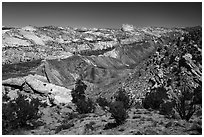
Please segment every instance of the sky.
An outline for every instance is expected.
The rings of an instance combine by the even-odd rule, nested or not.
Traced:
[[[78,2],[74,3],[68,2],[29,2],[25,3],[21,2],[2,2],[2,26],[19,27],[23,27],[28,25],[37,26],[47,26],[51,25],[64,27],[67,26],[75,27],[98,28],[120,28],[124,24],[130,24],[139,27],[153,26],[162,27],[182,27],[202,25],[202,2],[184,2],[180,3],[174,2],[165,2],[161,3],[155,2],[147,2],[143,3],[139,2],[99,2],[92,3],[88,2]]]

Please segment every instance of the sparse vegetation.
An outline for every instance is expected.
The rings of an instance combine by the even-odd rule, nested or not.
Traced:
[[[95,104],[94,103],[90,98],[86,98],[85,93],[85,91],[87,87],[87,85],[83,83],[79,78],[76,83],[76,85],[75,89],[73,89],[71,93],[73,98],[72,101],[77,106],[76,110],[81,114],[90,113],[94,112],[95,108]]]
[[[6,102],[2,102],[2,133],[5,134],[9,134],[11,131],[16,130],[20,128],[33,128],[37,126],[37,121],[40,117],[41,116],[39,112],[39,107],[43,105],[42,104],[39,100],[34,98],[30,98],[24,95],[19,93],[18,98],[11,100],[10,100]],[[8,95],[4,94],[3,97],[3,98],[7,98],[6,96]]]
[[[190,82],[192,82],[187,75],[184,74],[186,73],[181,73],[179,77],[180,78],[179,80],[179,84],[180,86],[178,88],[180,92],[177,94],[177,98],[174,98],[174,99],[176,102],[176,107],[175,105],[176,110],[179,114],[181,118],[186,120],[188,121],[194,113],[196,110],[196,106],[194,102],[195,89],[192,88]]]
[[[80,114],[93,113],[95,109],[95,105],[93,101],[89,98],[84,99],[86,100],[78,100],[75,104],[77,105],[77,109],[76,109]]]
[[[128,116],[127,114],[127,110],[131,107],[131,103],[129,95],[127,93],[124,88],[119,88],[117,92],[115,93],[114,98],[111,102],[108,102],[105,98],[101,97],[100,96],[97,100],[97,102],[102,108],[103,109],[106,111],[108,111],[115,120],[116,124],[118,125],[123,124]]]
[[[110,102],[109,102],[103,97],[99,97],[98,99],[97,97],[96,103],[98,103],[100,107],[104,110],[106,109],[106,106],[107,108],[110,104]]]
[[[72,102],[75,103],[76,103],[80,100],[85,100],[85,91],[87,87],[87,85],[86,85],[82,82],[83,81],[79,79],[76,81],[76,85],[75,89],[73,89],[71,93],[72,95],[72,99],[73,97]]]
[[[116,101],[120,101],[123,102],[124,106],[125,109],[129,109],[131,107],[132,103],[132,102],[129,95],[128,94],[125,90],[125,89],[121,87],[122,88],[119,88],[114,97]]]
[[[110,104],[110,112],[112,116],[115,120],[118,125],[123,124],[127,118],[128,117],[127,112],[128,110],[131,106],[131,101],[129,96],[125,90],[124,88],[119,88],[114,97],[115,100]]]
[[[114,118],[117,125],[123,124],[125,121],[127,117],[127,110],[124,106],[124,102],[120,101],[115,101],[110,104],[110,108],[109,112],[110,112],[112,117]]]
[[[165,101],[163,100],[168,98],[168,97],[166,89],[163,87],[160,87],[153,89],[149,92],[146,94],[146,96],[143,101],[143,107],[147,109],[150,108],[155,109],[159,109],[160,105]]]

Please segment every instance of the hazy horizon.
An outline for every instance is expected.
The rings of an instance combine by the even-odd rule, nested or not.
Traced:
[[[2,2],[2,25],[10,27],[22,27],[30,25],[35,26],[51,26],[49,25],[66,27],[67,26],[73,27],[100,28],[118,28],[122,26],[122,24],[130,24],[136,27],[145,27],[149,26],[162,27],[181,27],[202,26],[202,2],[161,2],[163,3],[155,2],[144,2],[146,3],[138,2],[97,2],[93,3],[89,2],[75,2],[77,3],[69,2],[9,2]]]

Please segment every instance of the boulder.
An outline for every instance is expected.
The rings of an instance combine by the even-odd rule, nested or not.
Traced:
[[[191,60],[192,59],[192,55],[190,53],[186,53],[183,57],[184,58],[187,60]]]
[[[70,103],[72,99],[71,92],[71,90],[64,87],[59,86],[52,84],[44,82],[41,81],[35,78],[34,76],[30,75],[26,77],[26,82],[33,90],[43,94],[52,94],[54,97],[54,103],[56,104],[63,103],[67,104],[65,103]]]
[[[28,76],[16,78],[11,78],[3,81],[2,83],[3,85],[12,86],[17,86],[22,87],[23,90],[28,92],[31,93],[36,93],[44,94],[48,96],[51,95],[53,100],[53,103],[58,105],[58,104],[62,103],[66,104],[71,102],[72,98],[71,94],[71,90],[64,87],[58,86],[50,83],[44,82],[38,79],[40,77],[35,75],[28,75]],[[42,77],[41,78],[42,80]]]
[[[14,89],[16,90],[10,90],[7,95],[11,100],[18,98],[19,94],[18,96],[18,92],[20,92],[19,89]]]

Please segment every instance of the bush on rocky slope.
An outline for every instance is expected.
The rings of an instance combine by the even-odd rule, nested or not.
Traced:
[[[104,98],[103,97],[99,97],[96,101],[99,105],[100,106],[106,111],[108,111],[115,120],[116,124],[119,125],[124,123],[128,116],[127,114],[127,110],[130,108],[132,103],[128,94],[125,90],[124,88],[119,88],[117,92],[115,94],[112,101],[110,102],[109,102]]]
[[[129,109],[132,105],[132,102],[129,95],[128,94],[125,90],[124,88],[119,88],[115,95],[114,94],[115,101],[119,101],[123,102],[124,106],[125,109]]]
[[[164,100],[168,98],[167,92],[165,88],[163,87],[158,87],[160,88],[153,89],[149,92],[147,93],[143,101],[143,107],[147,109],[150,108],[155,109],[159,109],[160,105],[164,102]]]
[[[99,97],[98,99],[97,97],[96,103],[98,103],[100,107],[104,110],[106,110],[106,106],[107,108],[110,104],[110,102],[109,102],[103,97]]]
[[[81,114],[91,113],[94,112],[95,108],[95,105],[93,101],[89,98],[88,98],[84,100],[78,100],[78,102],[74,104],[78,105],[77,106],[76,110]]]
[[[89,98],[86,98],[85,93],[85,91],[87,87],[87,85],[86,85],[82,82],[83,81],[79,79],[76,81],[76,85],[75,90],[74,88],[71,92],[72,96],[73,97],[72,102],[75,103],[76,107],[76,110],[81,114],[90,113],[94,112],[95,108],[94,102]]]
[[[174,98],[174,99],[176,102],[176,107],[175,105],[176,110],[179,114],[181,118],[186,120],[188,121],[194,113],[196,110],[196,104],[194,102],[195,97],[196,99],[195,92],[195,88],[194,90],[190,82],[192,82],[192,79],[183,72],[182,72],[179,77],[179,84],[178,89],[181,91],[177,93],[177,98]]]
[[[131,102],[130,97],[127,92],[126,92],[124,88],[119,88],[117,92],[116,92],[114,96],[114,100],[110,103],[110,109],[109,111],[114,119],[115,119],[116,124],[119,125],[124,123],[128,116],[128,110],[131,106]]]
[[[9,134],[14,130],[16,130],[20,128],[33,128],[37,126],[37,121],[39,117],[40,119],[39,107],[43,105],[38,99],[32,98],[32,99],[28,97],[25,95],[19,93],[18,98],[12,100],[8,100],[8,98],[6,94],[3,95],[2,110],[2,133],[5,134]]]
[[[114,118],[117,125],[123,124],[125,121],[128,115],[127,114],[127,110],[124,106],[124,102],[120,101],[115,101],[111,103],[110,106],[109,112],[110,112],[112,117]]]

